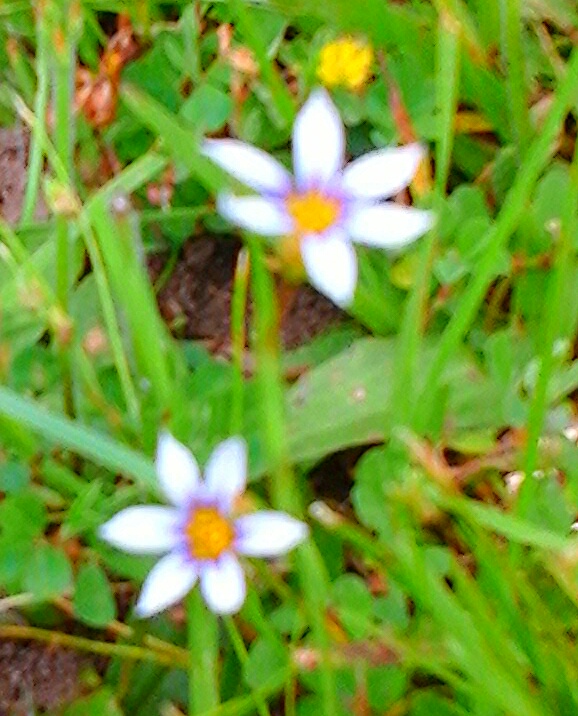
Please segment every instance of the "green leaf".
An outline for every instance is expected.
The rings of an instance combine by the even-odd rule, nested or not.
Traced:
[[[122,92],[122,98],[132,112],[150,129],[161,137],[167,150],[180,165],[186,167],[207,189],[217,191],[230,183],[225,174],[217,168],[200,154],[189,127],[185,125],[165,108],[151,97],[135,88],[126,86]]]
[[[76,615],[83,622],[95,628],[104,627],[116,617],[116,606],[109,582],[103,570],[96,564],[86,564],[81,566],[77,576],[73,603]]]
[[[48,411],[41,405],[19,395],[5,387],[0,386],[0,414],[14,420],[32,430],[42,435],[53,443],[70,449],[102,466],[107,467],[112,471],[131,475],[149,491],[156,492],[156,476],[152,463],[143,455],[134,451],[109,437],[60,415]]]
[[[466,712],[448,700],[439,695],[432,690],[418,692],[416,696],[412,701],[412,706],[409,715],[412,716],[465,716]]]
[[[230,96],[224,92],[206,83],[197,88],[184,104],[181,110],[181,117],[191,123],[197,132],[214,132],[222,128],[228,119],[233,109],[233,102]]]
[[[403,591],[389,578],[387,586],[387,596],[375,598],[373,606],[374,612],[377,619],[384,622],[389,627],[402,631],[408,628],[410,621],[407,598]]]
[[[159,37],[152,50],[136,61],[129,63],[124,73],[124,79],[138,86],[147,93],[172,111],[177,111],[182,99],[179,88],[182,77],[178,69],[171,64],[167,56],[168,45],[171,41],[170,37],[165,35]]]
[[[46,509],[40,498],[33,491],[28,490],[8,497],[0,503],[0,533],[4,539],[17,543],[24,541],[29,541],[42,534],[47,523]]]
[[[20,591],[21,582],[24,569],[23,556],[23,544],[5,540],[0,540],[0,584],[2,588],[10,593]],[[30,545],[25,545],[25,549],[30,549]]]
[[[549,550],[564,551],[572,546],[571,539],[562,537],[556,532],[536,527],[532,522],[504,513],[495,507],[463,498],[455,498],[439,495],[434,497],[434,501],[441,507],[445,509],[506,537],[514,542]]]
[[[367,676],[367,683],[368,699],[371,706],[376,712],[383,712],[398,701],[401,700],[407,689],[409,679],[405,670],[395,666],[386,666],[370,669]]]
[[[28,486],[30,478],[30,471],[28,467],[19,462],[11,460],[0,466],[0,491],[7,493],[16,493],[21,491]]]
[[[388,428],[395,427],[396,416],[390,414],[390,399],[391,387],[396,379],[394,364],[395,340],[380,338],[364,338],[355,342],[351,347],[307,373],[288,392],[288,414],[290,447],[295,461],[317,460],[326,455],[349,446],[382,442],[389,434]],[[466,352],[455,355],[441,378],[448,395],[445,419],[446,433],[464,429],[470,430],[503,426],[503,413],[494,407],[500,404],[501,392],[476,365]],[[417,359],[421,365],[429,365],[433,348],[430,343]]]
[[[386,542],[394,538],[396,529],[395,520],[395,514],[391,502],[387,498],[387,489],[402,480],[407,473],[407,456],[404,450],[398,449],[392,444],[387,446],[375,448],[364,454],[357,466],[355,477],[355,483],[352,494],[352,499],[356,514],[361,522],[371,530],[376,530],[381,538]]]
[[[43,544],[35,549],[26,566],[24,577],[24,588],[31,593],[40,601],[46,601],[64,594],[72,588],[73,578],[71,566],[65,554],[60,550],[48,544]]]
[[[565,498],[564,491],[555,474],[547,473],[541,476],[533,476],[529,479],[534,480],[533,493],[534,498],[528,508],[526,516],[529,521],[536,525],[553,531],[561,536],[566,536],[570,526],[574,520],[574,512]]]
[[[367,631],[363,622],[370,623],[373,606],[373,600],[365,583],[359,576],[352,574],[344,574],[333,583],[332,594],[333,600],[338,610],[345,610],[340,615],[342,623],[354,638],[360,639],[366,637]],[[355,615],[354,619],[348,619],[348,611]]]
[[[95,528],[99,522],[100,518],[97,507],[102,495],[102,481],[95,480],[83,486],[80,492],[71,504],[68,509],[67,515],[62,527],[63,538],[68,539],[74,536],[85,533],[90,530]]]
[[[244,666],[244,681],[252,688],[257,688],[265,682],[269,683],[273,682],[282,685],[286,678],[290,666],[288,650],[282,642],[269,638],[258,638],[251,647],[248,660]]]
[[[113,692],[107,688],[103,688],[89,697],[77,701],[64,711],[64,716],[123,716],[123,712],[118,704],[117,700]]]
[[[289,392],[289,405],[288,416],[291,451],[296,461],[318,459],[347,445],[351,445],[382,441],[384,437],[385,418],[392,380],[394,342],[367,338],[358,341],[349,349],[304,376]]]

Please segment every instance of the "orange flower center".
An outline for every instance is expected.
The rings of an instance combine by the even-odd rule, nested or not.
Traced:
[[[340,214],[340,202],[336,198],[327,196],[316,190],[312,190],[302,194],[292,193],[286,200],[286,208],[295,223],[295,231],[299,233],[319,233],[324,231],[334,224]]]
[[[185,530],[191,555],[194,559],[205,560],[215,560],[226,550],[231,547],[234,537],[234,531],[232,526],[215,508],[200,508],[193,511]]]

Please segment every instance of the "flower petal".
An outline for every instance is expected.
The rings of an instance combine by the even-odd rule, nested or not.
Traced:
[[[162,491],[170,502],[178,506],[188,503],[198,489],[200,481],[200,471],[196,460],[190,451],[172,436],[167,430],[160,434],[157,447],[156,460],[156,467]]]
[[[276,557],[289,551],[308,537],[309,530],[307,525],[285,513],[274,511],[261,511],[253,514],[245,515],[237,519],[235,523],[235,528],[239,535],[236,542],[236,546],[240,554],[255,557]]]
[[[153,568],[148,575],[143,585],[135,610],[136,614],[142,618],[148,617],[161,611],[171,605],[181,601],[192,588],[198,579],[198,570],[194,564],[186,560],[182,554],[174,552],[161,559]]]
[[[130,553],[141,554],[160,554],[173,548],[178,540],[178,515],[175,510],[169,507],[154,505],[128,507],[122,510],[101,526],[98,533],[101,538],[116,547]]]
[[[428,231],[433,226],[435,215],[431,212],[397,205],[390,203],[362,207],[353,212],[347,221],[347,229],[352,239],[358,243],[381,248],[398,248],[410,243]]]
[[[317,290],[329,298],[339,306],[344,307],[350,304],[353,300],[357,279],[357,261],[354,249],[341,232],[334,232],[326,236],[313,235],[304,237],[301,243],[301,252],[305,268],[311,283]]]
[[[349,194],[356,198],[370,199],[390,197],[406,187],[414,176],[422,159],[425,155],[425,148],[416,143],[397,148],[386,148],[370,152],[349,164],[343,172],[343,189]]]
[[[201,590],[204,598],[210,610],[217,614],[231,614],[239,611],[245,599],[246,591],[245,577],[241,565],[234,555],[226,553],[216,562],[203,565],[201,573]]]
[[[223,510],[230,511],[234,499],[244,491],[247,477],[247,447],[245,441],[239,437],[231,437],[218,445],[214,450],[209,459],[205,468],[205,486],[207,495],[216,499]]]
[[[233,224],[252,232],[265,236],[279,236],[289,233],[292,228],[292,222],[289,216],[284,212],[280,203],[259,196],[247,196],[239,197],[225,193],[218,196],[217,201],[217,209],[221,215]]]
[[[312,185],[327,184],[344,165],[345,137],[343,125],[338,112],[326,91],[321,88],[313,92],[297,116],[293,130],[293,159],[295,176],[299,187],[306,188]]]
[[[289,192],[291,185],[291,177],[289,173],[283,166],[264,151],[246,143],[232,139],[221,139],[217,140],[207,140],[202,144],[201,152],[226,171],[244,184],[260,192],[279,194]]]

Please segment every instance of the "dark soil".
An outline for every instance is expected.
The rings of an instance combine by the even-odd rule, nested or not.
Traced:
[[[24,193],[26,177],[25,169],[28,146],[28,140],[26,134],[17,130],[7,129],[0,129],[0,212],[4,219],[10,223],[14,223],[19,220]]]
[[[12,224],[17,223],[20,218],[26,184],[26,171],[29,140],[28,134],[24,130],[16,129],[0,129],[0,214],[7,222]],[[46,214],[45,204],[39,200],[35,218],[43,218]]]
[[[31,642],[5,640],[0,642],[0,716],[27,716],[37,710],[47,710],[54,709],[77,698],[82,692],[81,672],[90,665],[89,658],[72,650]]]
[[[189,240],[183,246],[173,271],[158,293],[158,303],[163,317],[176,334],[188,339],[202,339],[215,352],[227,354],[230,344],[230,312],[231,294],[234,271],[241,243],[231,239],[210,236]],[[333,304],[306,284],[297,288],[289,306],[282,305],[281,339],[284,347],[290,349],[305,343],[332,325],[343,319],[343,313]],[[149,262],[150,272],[154,281],[160,276],[167,259],[165,255],[152,256]]]

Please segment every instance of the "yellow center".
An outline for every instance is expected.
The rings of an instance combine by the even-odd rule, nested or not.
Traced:
[[[200,508],[193,511],[185,530],[191,555],[194,559],[205,560],[215,560],[226,550],[231,546],[234,538],[234,532],[230,523],[214,508]]]
[[[340,202],[335,198],[326,196],[317,191],[313,190],[302,194],[291,194],[286,200],[286,207],[295,224],[295,232],[300,233],[319,233],[324,231],[334,224],[340,214]]]
[[[319,58],[319,63],[317,73],[320,80],[327,87],[342,85],[354,91],[360,89],[368,80],[371,74],[373,59],[373,52],[370,46],[359,40],[349,37],[343,37],[327,44],[322,48]]]

